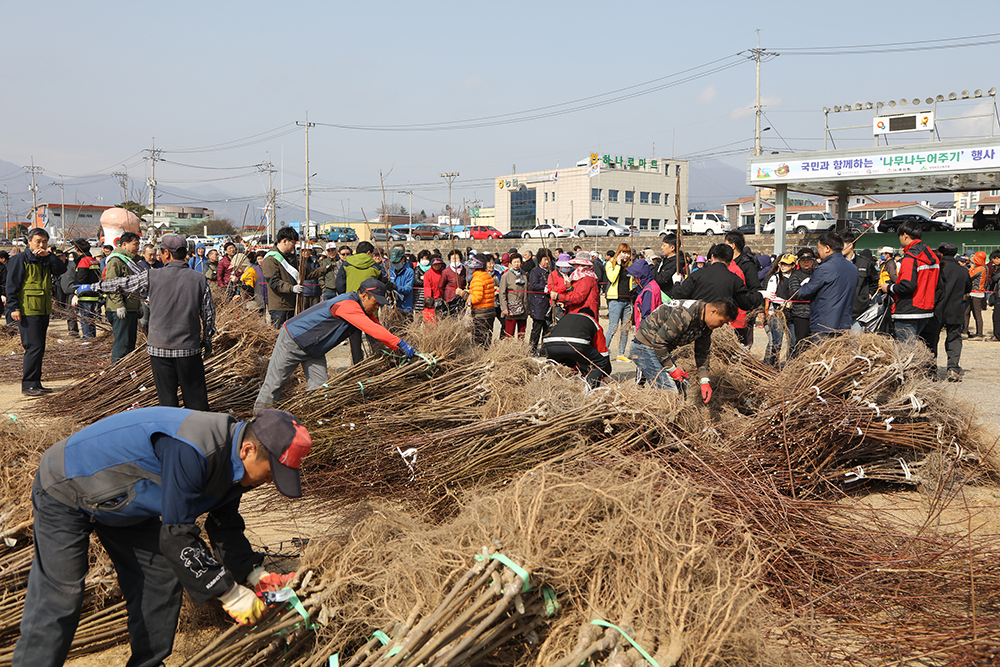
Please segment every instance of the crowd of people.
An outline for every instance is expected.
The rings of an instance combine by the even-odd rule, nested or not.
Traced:
[[[161,304],[154,315],[149,280],[128,282],[126,278],[185,268],[204,277],[204,287],[192,297],[199,302],[186,322],[190,330],[201,321],[200,332],[188,333],[181,352],[160,344],[148,347],[157,358],[188,358],[188,369],[174,368],[178,387],[190,386],[195,357],[209,357],[214,326],[213,292],[261,313],[277,328],[319,304],[362,292],[361,284],[385,285],[384,333],[358,321],[343,330],[354,364],[363,359],[363,335],[394,348],[405,325],[417,318],[429,326],[446,317],[466,318],[473,343],[487,349],[495,338],[527,337],[530,353],[574,365],[595,385],[610,373],[610,360],[635,363],[637,381],[678,388],[687,378],[661,379],[675,370],[667,350],[696,339],[690,322],[661,345],[649,328],[664,318],[647,319],[665,306],[679,313],[689,301],[700,302],[700,322],[705,322],[704,304],[716,304],[743,344],[752,346],[758,324],[766,334],[764,361],[779,366],[811,344],[842,331],[876,330],[902,338],[921,337],[934,352],[943,336],[948,360],[947,380],[961,381],[960,359],[962,338],[986,338],[982,311],[993,306],[993,341],[1000,330],[995,294],[1000,283],[1000,250],[958,257],[956,247],[946,242],[933,251],[922,242],[918,224],[899,228],[900,249],[856,250],[854,232],[826,233],[812,246],[779,256],[755,255],[739,231],[731,231],[705,254],[678,253],[676,238],[664,236],[658,252],[621,243],[604,256],[576,247],[487,253],[466,249],[408,251],[402,242],[383,250],[364,240],[354,247],[329,243],[317,258],[311,248],[300,249],[296,230],[281,228],[271,249],[241,252],[236,243],[224,242],[221,253],[198,243],[189,255],[186,240],[142,245],[138,235],[126,231],[114,244],[95,249],[84,239],[74,239],[66,251],[50,248],[45,230],[31,230],[28,247],[11,255],[0,251],[0,269],[8,323],[18,326],[25,350],[24,393],[38,396],[49,390],[41,384],[41,358],[53,300],[68,311],[68,335],[93,338],[98,317],[105,317],[113,329],[112,362],[134,351],[138,328],[157,341],[151,322],[178,315]],[[280,395],[281,372],[262,393],[260,405],[270,405]],[[310,387],[324,383],[325,368],[307,364]],[[336,306],[336,310],[371,321],[374,311]],[[708,380],[707,368],[699,368],[699,380]],[[606,330],[598,318],[606,308]],[[701,360],[705,341],[695,347]],[[197,406],[205,401],[194,393]]]

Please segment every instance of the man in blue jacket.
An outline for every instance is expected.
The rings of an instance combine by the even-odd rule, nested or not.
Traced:
[[[842,238],[835,232],[827,232],[820,237],[817,246],[817,254],[822,261],[810,277],[803,281],[798,291],[797,299],[811,301],[810,312],[810,326],[812,342],[816,344],[833,332],[849,330],[853,322],[852,313],[858,279],[857,268],[842,253],[844,246]]]
[[[243,492],[273,480],[279,492],[289,497],[301,497],[300,463],[313,444],[307,431],[290,413],[265,409],[251,422],[240,422],[228,415],[157,406],[129,411],[103,419],[52,446],[42,456],[32,489],[34,552],[13,666],[61,666],[67,658],[80,615],[87,572],[90,534],[95,532],[113,561],[126,603],[132,655],[128,667],[158,666],[171,652],[184,590],[199,604],[216,597],[239,624],[253,625],[266,609],[259,596],[285,586],[292,575],[268,574],[260,565],[264,555],[255,553],[246,537],[238,506]],[[205,525],[212,547],[203,542],[196,519],[208,512]]]

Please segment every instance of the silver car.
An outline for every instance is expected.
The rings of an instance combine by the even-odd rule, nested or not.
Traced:
[[[630,229],[610,219],[603,218],[580,219],[573,230],[573,235],[578,237],[595,236],[630,236]]]

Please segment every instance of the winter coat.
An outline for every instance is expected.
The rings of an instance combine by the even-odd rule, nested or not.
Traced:
[[[918,239],[913,241],[903,249],[903,256],[898,271],[897,281],[889,286],[888,291],[894,298],[892,313],[893,319],[922,319],[932,317],[934,310],[934,304],[940,269],[938,258],[925,243]]]
[[[550,299],[546,289],[549,275],[549,271],[541,266],[536,266],[530,271],[528,279],[528,307],[530,318],[537,320],[542,320],[546,318],[550,305]]]
[[[597,280],[589,276],[585,276],[574,283],[557,299],[564,307],[567,313],[576,313],[585,307],[590,308],[595,315],[599,315],[599,292]]]
[[[440,287],[443,299],[448,302],[455,298],[457,289],[464,289],[466,286],[466,280],[465,271],[461,265],[456,271],[451,266],[447,266],[442,272],[440,280]]]
[[[502,314],[507,312],[506,319],[521,320],[528,318],[526,299],[527,278],[518,271],[508,270],[501,278],[499,288],[499,306]],[[513,310],[520,310],[520,314],[514,314]]]
[[[834,252],[822,261],[805,284],[800,285],[798,299],[811,301],[810,316],[810,332],[815,333],[848,330],[852,327],[854,298],[858,288],[858,273],[856,267],[839,252]]]
[[[972,258],[974,265],[969,271],[970,276],[972,283],[972,288],[971,293],[973,297],[981,298],[984,297],[989,283],[989,271],[987,266],[987,253],[983,251],[979,251],[974,254]]]
[[[965,321],[966,304],[973,285],[973,280],[968,271],[962,266],[958,264],[954,256],[947,256],[942,259],[938,284],[936,289],[934,314],[939,323],[946,325],[963,325]]]
[[[857,271],[857,287],[854,299],[852,315],[855,320],[869,308],[871,299],[878,290],[878,283],[879,273],[873,261],[865,256],[855,252],[851,260]]]
[[[363,281],[368,278],[375,278],[383,282],[388,281],[380,266],[376,264],[369,253],[356,253],[347,257],[341,264],[335,280],[336,290],[340,295],[357,291]]]
[[[630,302],[632,299],[631,280],[631,276],[627,273],[628,263],[625,263],[616,265],[613,259],[607,261],[605,265],[605,270],[608,281],[608,287],[606,293],[607,301],[619,301]]]
[[[799,292],[802,282],[811,276],[814,271],[807,271],[801,268],[797,268],[792,273],[789,279],[789,285],[791,305],[791,315],[795,318],[803,318],[808,319],[810,316],[810,304],[799,298]]]
[[[474,310],[485,309],[489,309],[489,314],[493,316],[496,299],[496,289],[493,276],[484,270],[475,270],[468,287],[470,308]]]
[[[673,299],[694,299],[708,302],[712,302],[727,298],[733,299],[738,307],[745,311],[753,309],[763,304],[763,299],[759,292],[749,292],[743,280],[736,274],[731,271],[728,266],[720,262],[713,262],[697,272],[693,272],[685,281],[676,286],[673,292]]]

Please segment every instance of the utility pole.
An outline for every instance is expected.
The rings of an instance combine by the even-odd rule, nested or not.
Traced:
[[[767,56],[779,56],[777,52],[769,52],[761,48],[759,39],[760,29],[757,29],[757,39],[758,43],[756,49],[751,49],[748,57],[756,62],[756,91],[755,114],[755,132],[754,155],[757,156],[761,154],[761,122],[762,110],[760,94],[760,68],[762,57]],[[761,201],[760,189],[758,186],[755,190],[754,219],[755,231],[759,235],[761,227],[760,221]],[[784,224],[784,221],[776,221],[776,230],[778,224]]]
[[[155,137],[152,138],[152,148],[149,150],[151,163],[151,177],[147,180],[147,184],[150,189],[150,207],[151,223],[155,226],[155,202],[156,198],[155,194],[156,190],[155,169],[156,162],[161,160],[160,155],[162,151],[155,148]]]
[[[460,175],[459,172],[448,172],[444,173],[439,173],[439,177],[446,179],[448,183],[448,205],[449,227],[449,231],[451,231],[452,223],[452,185],[455,179]]]
[[[65,205],[64,184],[64,180],[61,178],[60,182],[54,182],[50,183],[50,186],[59,186],[61,190],[61,208],[60,212],[61,220],[61,237],[64,243],[66,240],[66,233],[65,235],[66,228]]]
[[[5,214],[3,226],[3,234],[4,238],[8,238],[9,209],[9,193],[6,185],[3,189],[3,194],[5,205]]]
[[[123,193],[123,203],[128,202],[128,176],[127,171],[118,171],[111,173],[122,189]]]
[[[308,114],[306,113],[304,124],[297,121],[295,125],[304,126],[305,130],[305,216],[304,228],[301,239],[301,248],[304,249],[309,231],[310,219],[310,181],[309,148],[308,129],[316,123],[308,123]],[[304,274],[306,266],[304,253],[300,252],[299,275],[301,284]],[[296,300],[296,313],[301,312],[304,306],[304,298],[300,293]]]
[[[42,167],[34,165],[32,156],[31,161],[31,165],[23,167],[31,173],[31,184],[29,188],[32,194],[32,205],[30,219],[33,226],[37,210],[37,197],[38,187],[35,182],[35,175],[43,173]],[[31,225],[29,225],[30,230]]]
[[[273,164],[269,161],[258,166],[258,171],[266,171],[268,175],[268,191],[267,189],[268,198],[265,215],[268,221],[267,228],[267,233],[271,244],[275,242],[273,236],[276,231],[274,224],[275,208],[275,191],[273,188],[273,175],[275,171]]]
[[[406,191],[398,191],[399,194],[409,194],[408,217],[408,224],[410,229],[410,233],[412,233],[413,220],[412,209],[412,198],[413,190],[408,190]]]

